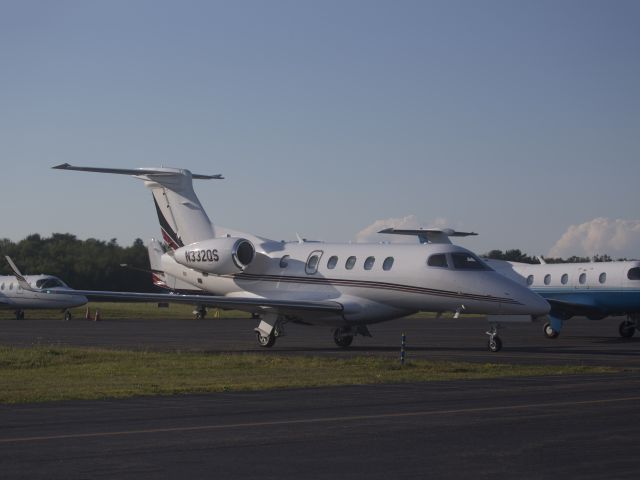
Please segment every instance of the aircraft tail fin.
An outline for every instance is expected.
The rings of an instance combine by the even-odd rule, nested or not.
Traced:
[[[160,225],[163,238],[170,248],[175,249],[199,241],[215,237],[214,227],[193,189],[192,179],[223,179],[222,175],[206,175],[192,174],[189,170],[165,167],[126,169],[72,166],[67,163],[51,167],[55,169],[129,175],[144,181],[146,187],[151,189]]]
[[[27,281],[25,277],[21,273],[18,268],[10,257],[6,254],[5,258],[13,271],[14,275],[18,282],[21,288],[28,291],[36,291]]]
[[[147,246],[152,278],[152,282],[155,286],[163,288],[169,288],[166,281],[166,273],[162,270],[161,257],[164,252],[161,244],[157,240],[152,238]]]

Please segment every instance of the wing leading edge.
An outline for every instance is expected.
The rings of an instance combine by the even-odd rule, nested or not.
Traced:
[[[339,302],[325,301],[284,300],[260,298],[256,297],[232,297],[204,295],[124,292],[104,291],[73,290],[73,292],[64,292],[67,294],[71,293],[85,296],[91,300],[115,300],[141,302],[162,302],[192,304],[228,309],[232,309],[253,312],[273,309],[283,312],[292,312],[309,311],[329,313],[339,313],[343,312],[343,307]],[[44,293],[54,294],[61,293],[53,290],[43,290]]]

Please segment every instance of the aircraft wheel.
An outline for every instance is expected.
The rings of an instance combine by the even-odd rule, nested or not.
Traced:
[[[16,316],[16,320],[24,320],[25,316],[24,311],[20,310],[19,310],[15,312]]]
[[[626,320],[622,322],[621,323],[619,327],[619,333],[621,337],[626,338],[631,338],[634,334],[636,329],[635,326],[634,322],[627,320]]]
[[[550,323],[545,323],[543,330],[545,336],[550,339],[554,339],[558,337],[560,333],[556,331],[552,328]]]
[[[256,332],[256,338],[258,343],[261,347],[268,348],[272,347],[275,343],[276,339],[276,337],[272,334],[265,336],[258,332]]]
[[[494,336],[488,340],[488,347],[489,351],[495,353],[501,350],[502,346],[502,342],[500,338],[498,336]]]
[[[342,334],[342,329],[336,329],[334,332],[334,341],[336,345],[342,348],[346,348],[350,346],[352,344],[353,340],[353,336],[351,335],[346,335]]]
[[[67,310],[67,311],[64,312],[64,320],[67,321],[68,321],[72,319],[72,315],[71,312]]]

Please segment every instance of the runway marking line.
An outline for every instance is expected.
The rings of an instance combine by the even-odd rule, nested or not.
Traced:
[[[627,402],[636,402],[640,400],[640,396],[622,398],[563,402],[556,402],[490,407],[483,407],[462,409],[440,410],[396,413],[348,416],[304,419],[257,422],[252,422],[231,424],[157,428],[108,432],[100,432],[69,434],[8,438],[0,438],[0,444],[87,438],[114,437],[119,436],[149,434],[217,430],[244,428],[253,428],[302,424],[310,424],[383,419],[398,418],[424,417],[438,415],[449,415],[486,412],[509,411],[540,408],[573,406],[607,404]]]

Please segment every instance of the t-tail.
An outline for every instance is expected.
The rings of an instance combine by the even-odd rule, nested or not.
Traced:
[[[216,237],[215,229],[193,189],[192,179],[223,179],[222,175],[204,175],[192,174],[189,170],[173,168],[149,168],[123,169],[73,166],[65,163],[51,168],[55,169],[130,175],[142,180],[152,193],[160,225],[163,238],[169,247],[174,250],[192,243]]]

